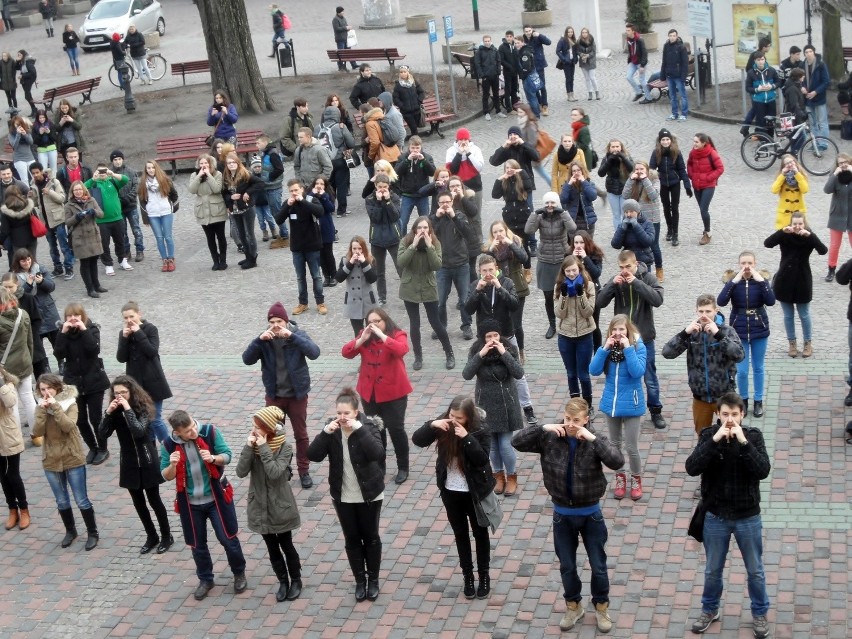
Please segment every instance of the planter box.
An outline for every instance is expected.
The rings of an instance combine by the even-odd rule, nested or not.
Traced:
[[[650,4],[650,14],[652,22],[664,22],[672,20],[672,5],[669,1],[668,3]]]
[[[407,32],[416,33],[427,32],[428,28],[427,21],[436,19],[434,14],[421,14],[419,15],[412,15],[405,18]]]
[[[527,25],[534,27],[540,27],[551,26],[553,23],[552,14],[551,10],[549,10],[530,12],[522,12],[521,17],[523,27]]]
[[[86,1],[72,1],[68,0],[59,6],[59,15],[62,17],[85,14],[89,12],[92,8],[90,2]]]
[[[24,15],[13,16],[13,21],[17,28],[24,27],[35,27],[33,26],[41,27],[43,23],[43,19],[40,13],[36,12]]]
[[[475,42],[465,41],[460,41],[449,44],[449,52],[446,44],[442,45],[444,63],[448,63],[452,53],[459,53],[471,55],[474,53],[469,49],[475,45]]]

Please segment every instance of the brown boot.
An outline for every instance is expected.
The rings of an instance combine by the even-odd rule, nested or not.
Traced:
[[[789,340],[789,346],[788,353],[789,357],[795,358],[798,356],[797,345],[796,340]]]
[[[528,284],[531,283],[532,279],[532,271],[533,270],[524,268],[523,270],[524,276],[525,279]]]
[[[517,483],[517,474],[507,474],[507,480],[504,493],[507,496],[513,496],[517,491],[518,486]]]
[[[663,283],[664,281],[664,271],[662,267],[657,267],[656,270],[656,277],[658,281],[658,282]]]
[[[5,530],[10,530],[14,528],[17,524],[19,519],[19,512],[17,508],[13,509],[10,509],[8,519],[5,525]]]
[[[502,471],[498,472],[494,472],[493,475],[496,481],[496,485],[494,489],[494,493],[498,495],[503,494],[505,485],[505,473]]]
[[[805,340],[803,345],[802,358],[808,358],[813,355],[813,351],[812,342],[809,340]]]
[[[31,435],[31,442],[33,446],[37,447],[41,447],[43,444],[44,437],[43,436],[39,436]]]
[[[31,522],[29,513],[28,509],[20,509],[19,526],[20,530],[24,530],[28,528]]]

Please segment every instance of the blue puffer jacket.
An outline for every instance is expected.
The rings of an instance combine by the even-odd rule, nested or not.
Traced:
[[[768,280],[768,274],[761,273],[764,277],[763,282],[758,282],[753,279],[742,279],[735,284],[733,278],[736,273],[732,270],[725,273],[727,280],[717,299],[719,306],[724,307],[730,302],[732,307],[729,322],[736,332],[742,342],[747,342],[768,337],[770,333],[768,315],[765,307],[775,305],[776,298]]]
[[[597,218],[593,203],[597,196],[597,191],[595,185],[589,180],[584,180],[582,184],[582,194],[570,184],[570,179],[563,186],[560,196],[560,200],[563,210],[568,211],[572,218],[576,221],[577,214],[580,202],[582,196],[583,209],[588,226],[595,225]]]
[[[301,399],[308,395],[311,386],[310,373],[305,358],[316,360],[320,354],[320,349],[303,330],[299,329],[294,321],[290,321],[288,327],[292,332],[291,337],[285,339],[283,352],[286,366],[295,395],[295,399]],[[263,385],[267,397],[276,397],[277,375],[275,352],[272,340],[262,340],[257,336],[245,350],[242,357],[244,364],[251,366],[261,359]]]
[[[634,224],[630,224],[625,227],[624,221],[617,227],[611,240],[611,246],[615,249],[624,249],[633,251],[638,261],[645,263],[649,268],[655,262],[651,248],[655,235],[653,224],[640,212]]]
[[[634,417],[641,416],[646,412],[643,385],[646,364],[646,348],[640,337],[635,346],[624,350],[625,359],[617,364],[609,359],[610,350],[600,347],[595,354],[589,366],[589,373],[596,376],[606,372],[606,380],[599,406],[600,411],[609,416],[616,417]]]

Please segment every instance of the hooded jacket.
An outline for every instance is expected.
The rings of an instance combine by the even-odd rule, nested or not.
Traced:
[[[423,248],[415,247],[402,241],[399,246],[398,253],[398,262],[400,283],[399,296],[402,301],[417,303],[433,302],[438,301],[436,273],[442,266],[442,249],[440,243],[433,243],[433,247],[427,247],[422,243]]]
[[[199,176],[197,172],[191,173],[189,181],[189,192],[196,196],[194,210],[196,221],[203,226],[219,222],[224,222],[227,218],[227,209],[222,194],[223,174],[217,171],[210,176]],[[215,166],[210,168],[215,171]]]
[[[335,152],[331,159],[333,161],[342,158],[344,150],[349,149],[353,149],[357,146],[355,140],[351,132],[345,127],[340,127],[340,110],[336,107],[330,106],[325,108],[322,115],[321,124],[315,127],[314,132],[314,137],[318,139],[323,128],[330,129],[331,141],[335,148]]]
[[[782,91],[784,99],[785,109],[794,115],[796,124],[800,124],[807,120],[806,99],[801,91],[802,83],[794,81],[791,77],[786,79]]]
[[[104,214],[97,202],[92,196],[82,202],[77,200],[72,196],[65,205],[65,223],[68,228],[69,242],[72,246],[75,257],[80,260],[101,255],[103,251],[103,247],[99,229],[95,221],[98,217],[102,218]]]
[[[218,111],[215,115],[211,112],[213,107],[207,109],[207,125],[214,128],[213,135],[226,140],[237,137],[235,125],[239,118],[238,113],[234,104],[229,104],[226,109],[225,113]],[[222,105],[212,105],[221,107]]]
[[[646,411],[643,387],[643,381],[646,369],[647,357],[647,349],[640,338],[635,344],[623,349],[624,360],[616,363],[610,356],[612,351],[602,346],[598,348],[589,365],[589,373],[594,376],[606,374],[605,384],[599,405],[600,411],[609,417],[641,417]]]
[[[105,224],[113,222],[122,221],[122,205],[119,195],[119,191],[130,181],[126,175],[121,175],[117,178],[107,177],[103,179],[95,179],[94,177],[84,182],[84,186],[91,192],[95,187],[100,191],[102,199],[103,216],[96,219],[96,224]]]
[[[585,68],[586,69],[591,70],[596,68],[596,45],[592,36],[587,43],[578,38],[576,47],[578,58],[578,63],[581,69]]]
[[[409,159],[409,153],[403,153],[394,168],[399,180],[399,187],[402,194],[412,197],[420,197],[419,193],[420,189],[428,185],[436,170],[435,163],[432,156],[421,149],[422,158],[413,162]]]
[[[772,185],[771,192],[780,196],[776,211],[775,229],[779,230],[791,224],[792,213],[798,211],[803,213],[807,211],[804,195],[809,192],[809,183],[804,171],[799,170],[794,174],[795,186],[791,187],[787,182],[786,176],[783,172],[778,175]]]
[[[482,187],[481,172],[485,164],[482,152],[480,148],[470,141],[466,155],[459,150],[458,141],[455,141],[446,152],[445,161],[445,167],[450,171],[451,175],[457,176],[462,179],[464,185],[476,192],[482,192]]]
[[[274,453],[267,442],[259,446],[244,445],[235,470],[236,476],[242,478],[250,476],[247,503],[247,522],[249,529],[261,535],[286,533],[297,529],[301,523],[297,504],[289,480],[292,476],[293,446],[285,441]]]
[[[342,347],[341,354],[345,359],[353,359],[360,356],[361,360],[356,390],[362,398],[379,403],[394,401],[410,394],[413,390],[407,374],[403,357],[409,352],[408,335],[403,329],[397,329],[384,340],[372,337],[360,346],[356,346],[357,338],[351,340]]]
[[[605,308],[614,299],[614,314],[625,314],[638,328],[643,340],[646,344],[656,338],[653,314],[653,308],[662,306],[663,300],[663,287],[642,261],[638,261],[634,280],[630,283],[615,284],[611,278],[597,294],[596,305],[600,308]]]
[[[306,146],[300,144],[294,155],[294,175],[307,185],[311,184],[317,177],[322,176],[328,184],[333,169],[331,156],[326,148],[316,138],[312,138],[311,143]]]
[[[747,92],[751,95],[754,102],[763,103],[769,103],[774,102],[777,98],[777,87],[781,83],[775,68],[765,63],[763,69],[759,69],[756,62],[747,74],[746,87]],[[768,90],[759,90],[758,86],[770,84],[772,88]]]
[[[586,220],[586,228],[593,226],[597,220],[597,216],[594,207],[594,202],[598,197],[596,188],[594,184],[591,180],[586,179],[582,182],[579,190],[573,186],[567,180],[563,185],[560,196],[560,200],[563,210],[567,211],[576,224],[577,217],[581,201],[582,200],[583,213]]]
[[[14,204],[10,207],[4,202],[0,207],[0,244],[5,243],[7,239],[11,242],[12,252],[19,248],[29,248],[37,243],[37,239],[32,234],[30,216],[34,209],[34,203],[22,194],[16,197]]]
[[[726,306],[730,301],[732,308],[730,319],[730,323],[743,343],[749,341],[766,338],[770,335],[768,314],[765,306],[774,306],[776,298],[770,286],[769,273],[761,270],[763,281],[758,282],[752,278],[743,278],[738,282],[732,281],[737,272],[729,269],[724,276],[725,283],[717,299],[718,306]]]
[[[525,43],[520,49],[514,47],[514,53],[517,71],[519,78],[523,81],[536,71],[535,61],[535,53],[532,47]]]
[[[13,380],[0,386],[0,401],[2,405],[0,409],[0,457],[8,457],[22,453],[25,448],[21,429],[18,419],[17,405],[18,397],[16,387],[18,380],[13,376]]]
[[[150,425],[150,416],[143,413],[137,415],[132,408],[128,411],[120,407],[111,413],[105,412],[98,428],[98,438],[105,441],[115,432],[121,451],[119,466],[119,486],[126,489],[134,490],[155,488],[164,482],[160,469],[160,462],[156,441]]]
[[[124,163],[120,168],[111,167],[114,173],[126,176],[129,180],[119,191],[119,198],[121,203],[122,213],[124,215],[137,208],[138,202],[138,192],[139,178],[136,172],[131,169]]]
[[[780,245],[781,255],[778,270],[772,282],[773,291],[777,300],[781,302],[793,304],[802,304],[811,302],[813,297],[813,279],[810,263],[810,255],[814,250],[820,255],[825,255],[829,250],[813,232],[806,237],[778,230],[764,241],[764,246],[769,249]]]
[[[292,156],[299,145],[298,138],[298,132],[300,128],[308,128],[314,130],[313,117],[309,112],[302,116],[298,113],[297,107],[293,106],[284,120],[280,140],[281,145],[288,156]]]
[[[29,315],[23,310],[19,308],[10,308],[0,313],[0,353],[4,353],[11,338],[18,313],[21,313],[21,320],[5,365],[7,370],[20,379],[33,374],[33,353],[34,347],[32,330]]]
[[[630,250],[634,252],[638,261],[650,266],[654,261],[653,253],[651,248],[654,242],[655,232],[653,223],[640,211],[637,218],[629,218],[625,217],[615,230],[611,242],[612,248]]]
[[[37,194],[38,199],[43,216],[48,227],[53,229],[65,222],[65,211],[64,207],[66,200],[66,194],[59,180],[54,177],[51,168],[45,168],[43,172],[45,180],[39,184],[33,179],[30,184],[31,194]]]
[[[374,97],[378,98],[381,93],[385,92],[385,88],[380,78],[376,75],[372,75],[368,78],[359,73],[359,77],[350,93],[350,102],[356,111],[360,108],[361,104],[367,103],[370,98]]]
[[[688,53],[682,40],[679,36],[674,44],[668,41],[663,45],[662,62],[660,76],[660,80],[677,79],[685,81],[688,74]]]
[[[320,349],[303,330],[299,329],[297,324],[291,320],[288,324],[288,329],[293,333],[287,338],[274,338],[283,340],[283,358],[282,365],[285,366],[294,392],[294,398],[298,400],[307,396],[311,386],[310,374],[306,359],[315,360],[320,356]],[[278,365],[276,358],[276,351],[271,340],[262,340],[257,337],[249,343],[242,356],[244,364],[251,366],[261,360],[262,381],[267,398],[276,398]]]
[[[78,409],[76,401],[77,391],[74,387],[65,385],[55,397],[56,404],[47,409],[38,404],[35,413],[35,423],[31,434],[36,437],[44,437],[42,449],[42,462],[45,471],[63,472],[86,465],[86,461],[83,449],[83,441],[77,426]]]
[[[381,108],[375,107],[366,113],[363,119],[365,132],[368,140],[368,157],[374,162],[381,159],[387,160],[393,164],[400,158],[400,150],[397,144],[389,146],[385,144],[379,121],[385,119],[386,116]]]
[[[392,94],[384,90],[378,97],[383,106],[384,115],[384,119],[392,125],[395,134],[396,146],[399,146],[406,137],[405,124],[401,111],[394,105]]]
[[[399,225],[400,213],[400,199],[396,193],[389,192],[390,199],[377,200],[375,193],[365,199],[365,206],[370,223],[369,232],[369,240],[371,244],[379,247],[396,250],[401,238],[401,230]]]

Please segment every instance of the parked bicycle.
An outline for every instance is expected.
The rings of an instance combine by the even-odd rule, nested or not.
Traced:
[[[146,48],[146,64],[152,80],[156,81],[161,79],[165,75],[167,68],[167,61],[163,56],[157,53],[153,54],[148,53],[150,50]],[[119,77],[119,73],[114,64],[109,67],[108,75],[110,82],[116,87],[120,87]],[[131,82],[135,76],[135,69],[131,58],[128,52],[125,57],[125,61],[128,66],[129,78]]]
[[[807,121],[793,126],[793,115],[784,113],[779,116],[765,116],[768,126],[774,128],[776,139],[761,131],[756,131],[744,139],[741,145],[741,155],[745,163],[751,168],[757,170],[765,170],[771,167],[777,159],[788,153],[798,157],[798,161],[805,170],[814,175],[825,176],[835,169],[839,149],[834,141],[826,137],[814,135]]]

